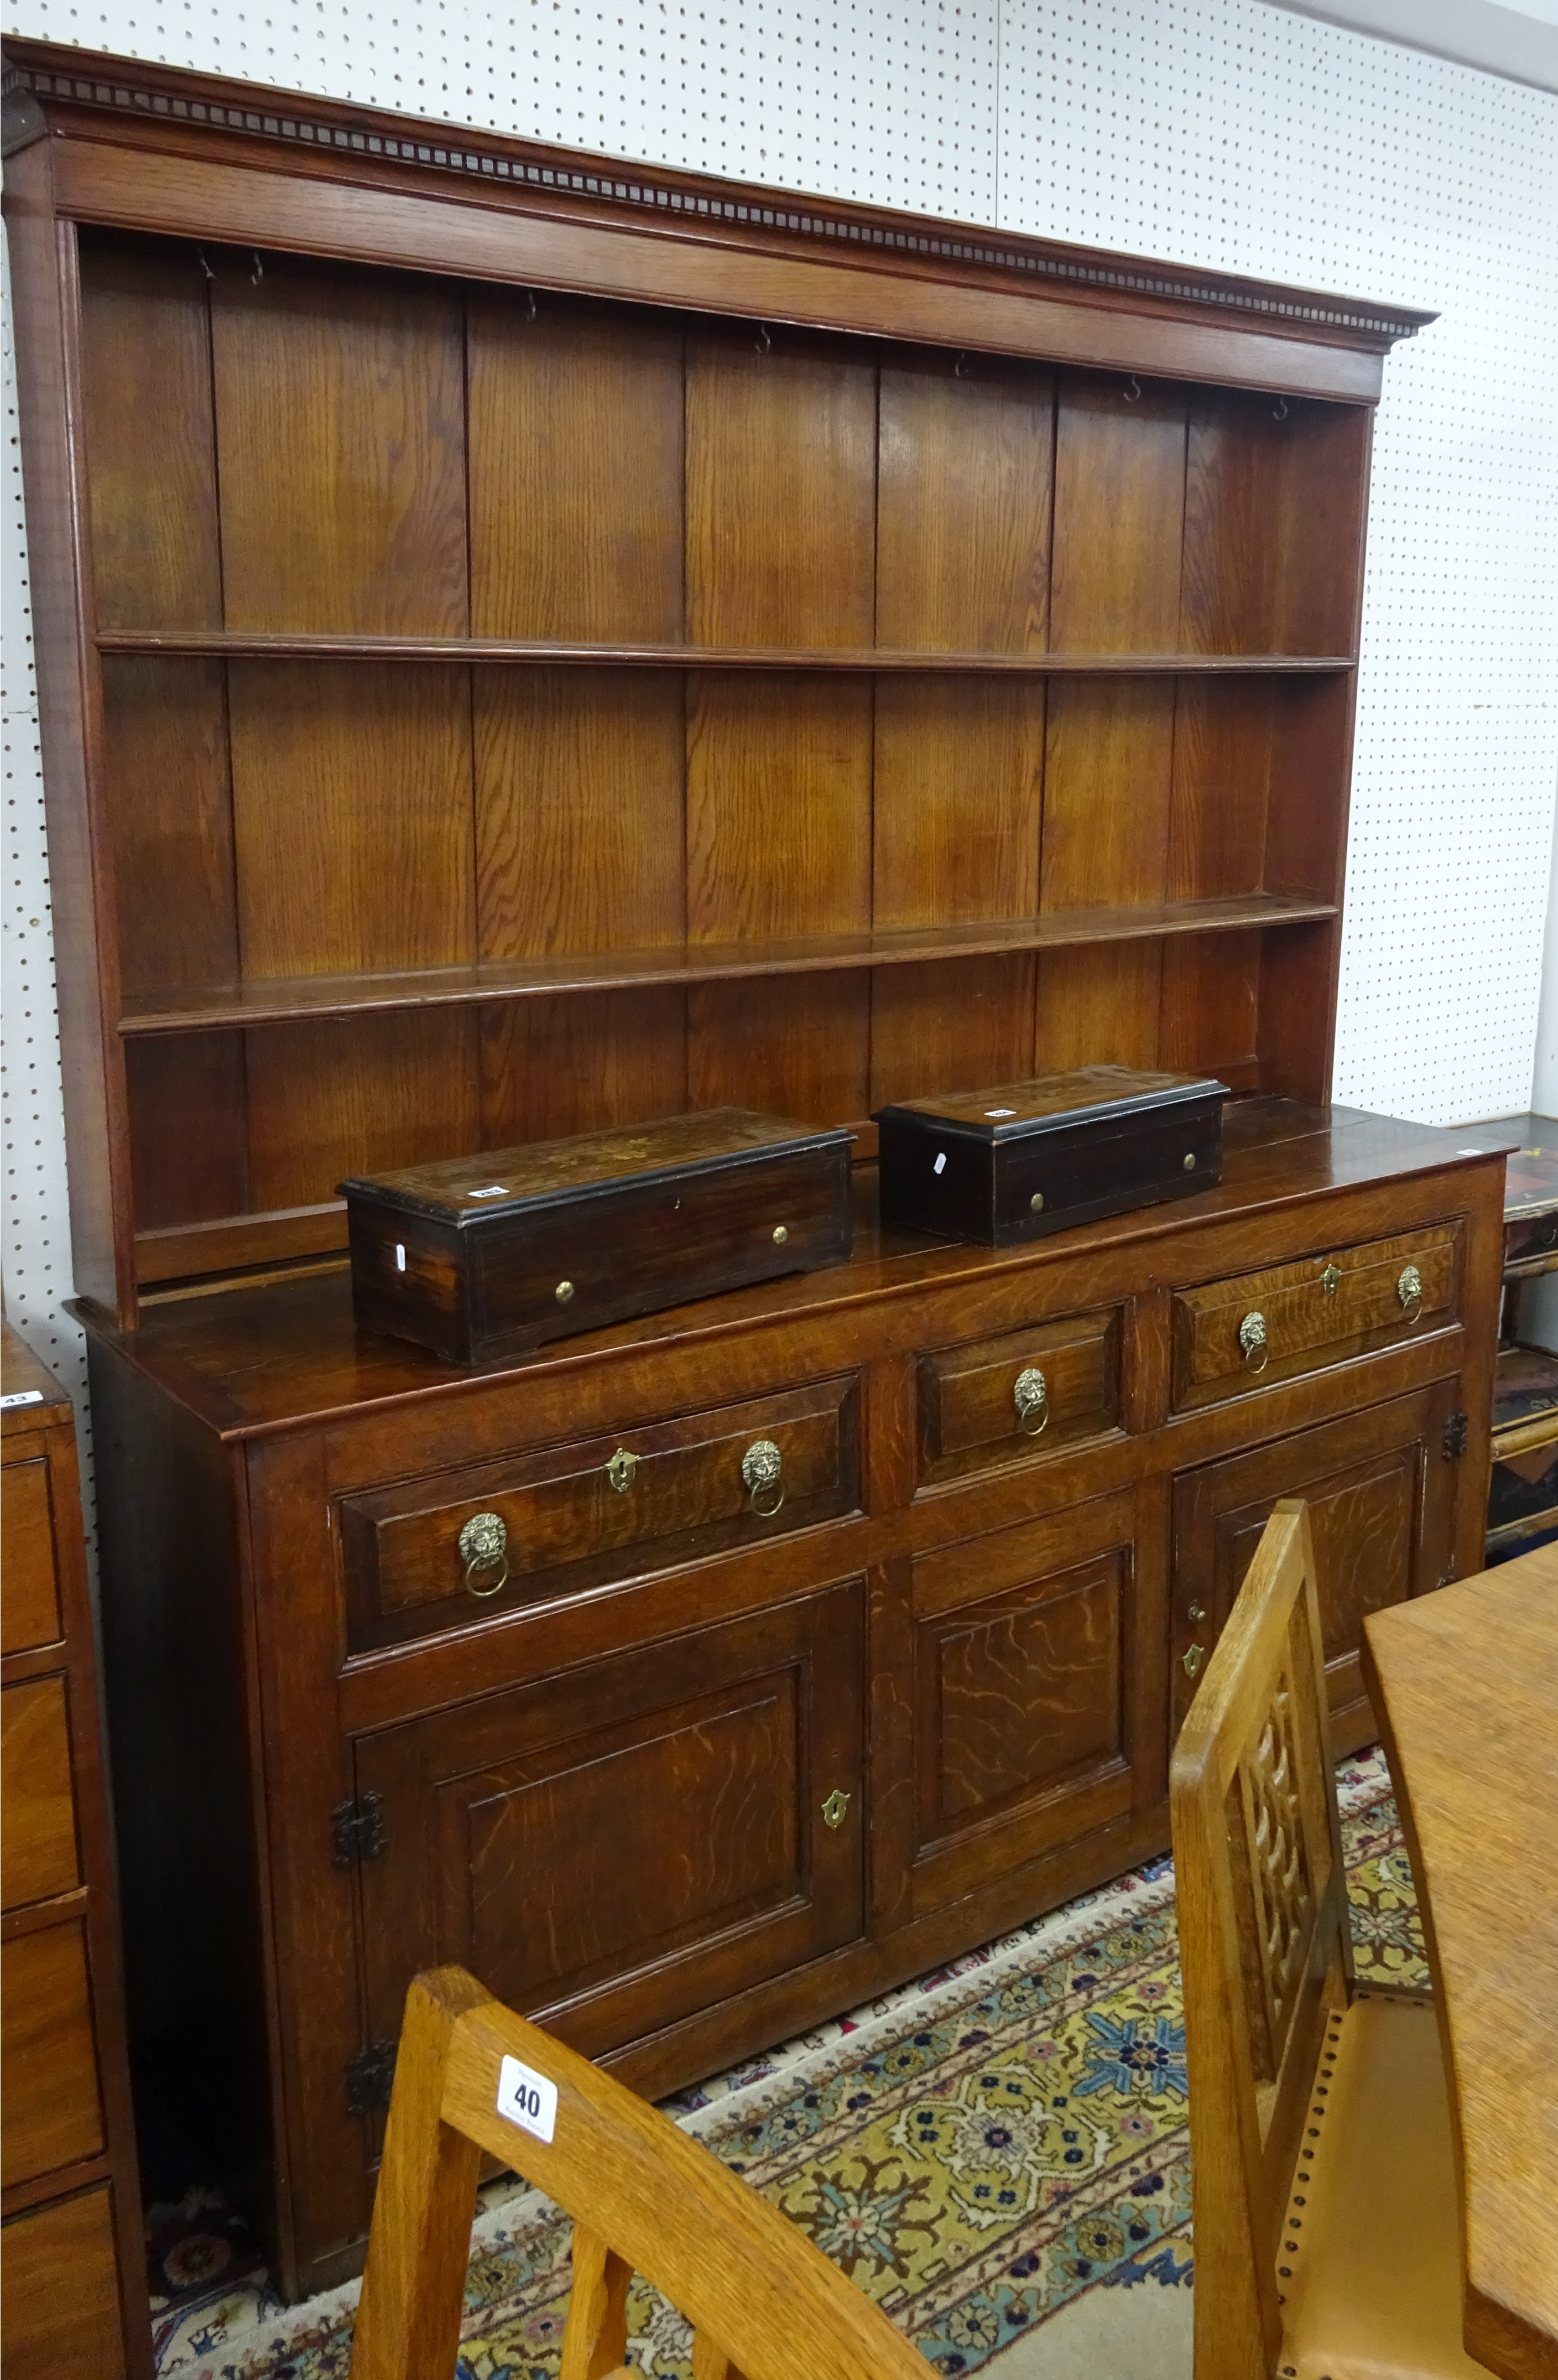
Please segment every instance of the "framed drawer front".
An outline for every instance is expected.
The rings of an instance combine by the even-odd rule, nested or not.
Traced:
[[[99,2087],[84,1927],[79,1918],[15,1937],[0,1948],[0,2177],[7,2189],[94,2156],[105,2146]]]
[[[105,2184],[12,2217],[0,2233],[0,2358],[7,2380],[123,2380],[126,2369],[112,2192]]]
[[[66,1683],[63,1677],[52,1676],[6,1686],[0,1693],[0,1794],[6,1809],[2,1900],[8,1910],[72,1889],[80,1881]]]
[[[926,1354],[918,1364],[920,1477],[924,1484],[960,1477],[1034,1456],[1116,1428],[1119,1420],[1120,1312],[1115,1308],[1035,1325],[1017,1332]]]
[[[4,1597],[0,1603],[0,1651],[9,1653],[59,1641],[62,1633],[55,1568],[48,1466],[42,1458],[5,1464],[0,1497],[4,1513]]]
[[[339,1500],[340,1528],[353,1643],[358,1646],[462,1625],[523,1603],[529,1605],[837,1517],[859,1508],[859,1378],[851,1374],[723,1408],[652,1424]]]
[[[1178,1412],[1214,1402],[1406,1340],[1415,1332],[1456,1320],[1460,1306],[1461,1227],[1458,1223],[1423,1229],[1396,1237],[1322,1254],[1177,1293],[1174,1301],[1174,1406]]]

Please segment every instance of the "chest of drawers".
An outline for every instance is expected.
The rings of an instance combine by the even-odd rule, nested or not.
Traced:
[[[449,1958],[651,2094],[676,2086],[982,1941],[1165,1846],[1169,1741],[1275,1499],[1302,1492],[1314,1511],[1338,1747],[1373,1735],[1356,1666],[1362,1616],[1478,1566],[1501,1235],[1500,1160],[1458,1158],[1447,1135],[1253,1099],[1230,1110],[1224,1183],[1192,1198],[1002,1253],[880,1232],[864,1174],[851,1262],[560,1343],[518,1364],[465,1373],[355,1330],[343,1270],[149,1306],[133,1335],[90,1315],[112,1693],[139,2032],[178,2037],[197,2088],[221,2067],[234,2181],[263,2193],[288,2289],[321,2287],[360,2260],[402,1998],[417,1967]],[[1252,1312],[1268,1327],[1253,1359],[1238,1331]]]

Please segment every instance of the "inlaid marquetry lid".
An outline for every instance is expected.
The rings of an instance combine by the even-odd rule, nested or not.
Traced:
[[[975,1090],[947,1092],[878,1110],[874,1121],[918,1127],[934,1123],[939,1130],[987,1141],[1002,1141],[1143,1114],[1152,1111],[1229,1097],[1228,1087],[1217,1080],[1181,1074],[1138,1070],[1112,1064],[1100,1064]]]
[[[338,1195],[424,1214],[464,1227],[521,1210],[587,1196],[619,1182],[659,1175],[688,1176],[770,1159],[787,1153],[845,1147],[854,1135],[844,1128],[819,1130],[797,1122],[731,1108],[690,1112],[656,1122],[432,1162],[382,1175],[350,1179],[338,1184]]]

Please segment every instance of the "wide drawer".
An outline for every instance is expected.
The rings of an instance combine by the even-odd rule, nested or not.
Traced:
[[[112,2192],[107,2183],[17,2216],[0,2231],[0,2358],[6,2380],[122,2380],[126,2370]]]
[[[519,1604],[531,1604],[839,1516],[859,1506],[858,1378],[851,1374],[763,1396],[740,1404],[671,1418],[340,1500],[340,1527],[352,1638],[358,1645],[457,1626]]]
[[[1174,1298],[1174,1406],[1178,1411],[1213,1402],[1406,1340],[1417,1331],[1455,1320],[1460,1305],[1461,1227],[1455,1222],[1325,1253],[1178,1292]]]
[[[2,1900],[7,1910],[72,1889],[79,1876],[66,1683],[62,1676],[52,1676],[6,1686],[0,1693],[0,1794],[6,1810]]]
[[[91,2157],[104,2147],[84,1927],[77,1918],[11,1938],[0,1949],[0,2176],[6,2189]]]
[[[959,1477],[1050,1451],[1119,1426],[1120,1313],[1113,1308],[1033,1325],[1012,1333],[928,1353],[918,1361],[920,1478],[926,1483]]]

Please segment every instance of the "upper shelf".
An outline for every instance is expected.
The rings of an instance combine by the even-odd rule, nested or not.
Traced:
[[[1231,898],[1066,911],[986,922],[737,944],[675,943],[650,950],[473,962],[448,966],[273,979],[179,989],[127,1002],[118,1030],[127,1037],[260,1026],[328,1015],[456,1005],[552,994],[876,967],[980,955],[1021,953],[1085,944],[1284,926],[1335,918],[1336,905],[1308,895],[1262,892]]]
[[[921,649],[713,647],[681,644],[614,644],[429,636],[361,635],[226,630],[103,630],[96,638],[100,652],[230,659],[524,663],[555,666],[618,666],[980,674],[1157,675],[1335,674],[1355,667],[1355,655],[991,651],[958,652]]]

